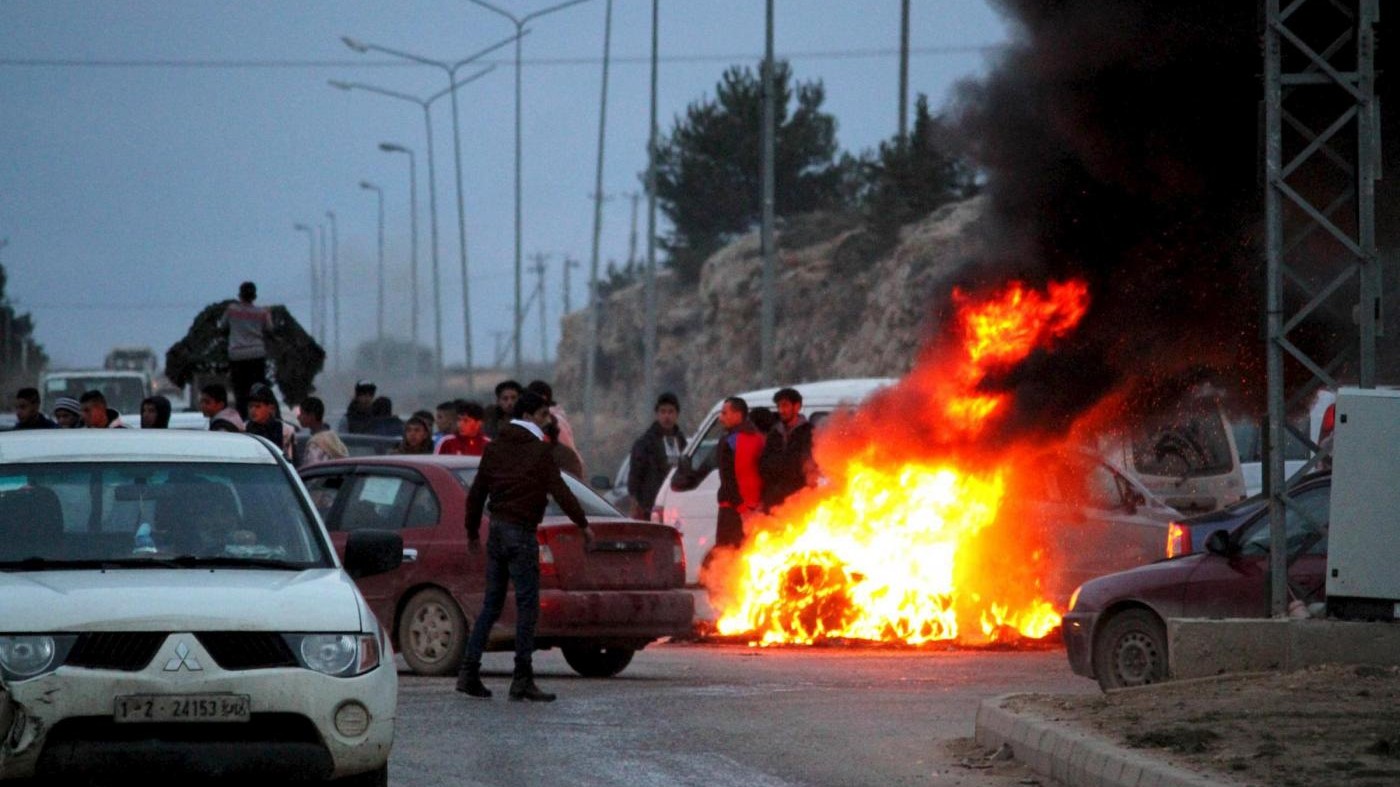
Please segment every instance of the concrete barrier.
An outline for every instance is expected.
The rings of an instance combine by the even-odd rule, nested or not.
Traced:
[[[1321,620],[1269,619],[1172,619],[1167,621],[1169,666],[1172,679],[1189,679],[1237,672],[1290,671],[1324,663],[1347,664],[1400,665],[1400,625],[1392,623]]]

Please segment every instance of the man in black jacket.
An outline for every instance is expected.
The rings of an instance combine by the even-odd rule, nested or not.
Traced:
[[[773,400],[778,410],[778,420],[769,431],[759,463],[763,484],[763,501],[765,509],[770,510],[778,506],[792,494],[806,486],[809,473],[814,467],[812,452],[813,426],[801,413],[803,398],[794,388],[782,388],[774,394]]]
[[[510,700],[553,701],[556,695],[539,690],[534,681],[532,665],[535,626],[539,612],[539,546],[536,535],[550,495],[580,528],[585,548],[592,542],[584,510],[563,479],[542,430],[550,417],[548,401],[527,390],[516,403],[513,420],[501,428],[496,439],[487,445],[468,496],[466,523],[469,551],[480,551],[480,523],[488,499],[491,516],[487,547],[485,596],[482,610],[475,620],[459,672],[457,689],[477,698],[491,698],[491,692],[480,681],[480,663],[489,633],[503,609],[508,580],[514,585],[516,605],[515,670],[509,693]]]
[[[631,448],[628,477],[628,492],[635,501],[632,516],[638,519],[649,519],[657,495],[666,476],[677,463],[680,455],[686,447],[686,438],[678,427],[679,403],[675,394],[667,392],[659,395],[654,409],[655,421]]]

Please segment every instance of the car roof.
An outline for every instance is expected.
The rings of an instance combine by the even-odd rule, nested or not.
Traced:
[[[896,378],[853,378],[790,384],[785,386],[761,389],[735,394],[753,406],[755,402],[762,404],[771,404],[775,393],[783,387],[795,388],[802,396],[805,404],[834,404],[840,402],[856,402],[864,398],[874,391],[897,382]],[[711,412],[719,409],[722,401],[712,407]]]
[[[143,461],[160,462],[225,462],[259,464],[277,464],[278,460],[270,443],[252,435],[188,430],[87,429],[82,430],[46,429],[5,432],[0,438],[0,464],[22,463]]]
[[[323,467],[372,464],[406,467],[428,465],[441,467],[448,470],[476,468],[480,462],[480,457],[471,456],[420,454],[405,455],[401,454],[382,455],[340,458],[310,465],[304,469],[318,469]]]

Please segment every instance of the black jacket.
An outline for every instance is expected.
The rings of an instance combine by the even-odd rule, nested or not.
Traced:
[[[806,486],[806,466],[812,456],[813,425],[804,418],[789,431],[781,421],[774,425],[768,435],[760,461],[760,470],[763,480],[763,500],[765,507],[771,508],[780,504],[789,496]]]
[[[479,468],[468,495],[466,529],[469,540],[478,540],[482,515],[489,498],[489,509],[493,518],[533,529],[542,521],[547,504],[547,495],[554,498],[573,522],[585,528],[588,524],[583,508],[567,486],[553,457],[551,445],[519,425],[507,424],[501,428],[496,439],[486,445]]]
[[[664,440],[667,436],[658,423],[654,423],[633,445],[631,450],[628,477],[628,492],[637,502],[642,511],[649,514],[662,484],[671,467],[665,448]],[[671,436],[676,440],[679,450],[683,451],[687,445],[685,435],[677,427]]]
[[[340,433],[361,434],[373,434],[374,417],[368,407],[360,408],[353,403],[347,407],[346,414],[342,417],[339,427]]]
[[[27,421],[18,421],[14,427],[15,430],[43,429],[50,429],[57,428],[57,424],[42,413],[38,412],[35,417]]]

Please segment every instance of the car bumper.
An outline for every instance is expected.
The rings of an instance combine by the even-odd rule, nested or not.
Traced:
[[[134,672],[64,667],[40,677],[9,684],[11,722],[0,734],[0,779],[41,775],[79,777],[111,772],[121,767],[138,767],[141,772],[181,773],[199,776],[285,776],[331,778],[377,769],[387,761],[394,734],[398,681],[391,661],[355,678],[335,678],[297,667],[224,672],[191,636],[187,639],[202,669],[167,671],[169,641],[144,670]],[[114,720],[115,697],[127,695],[207,694],[249,695],[251,718],[248,722],[119,723]],[[370,714],[364,733],[350,738],[336,730],[335,717],[343,702],[359,702]]]
[[[685,634],[691,630],[694,614],[694,600],[690,593],[678,589],[662,591],[574,591],[542,590],[540,596],[540,616],[536,631],[537,638],[609,637],[652,639]]]
[[[1062,634],[1066,647],[1068,659],[1072,670],[1075,674],[1091,678],[1095,677],[1092,660],[1092,640],[1094,628],[1098,614],[1070,612],[1063,617],[1062,626]]]

